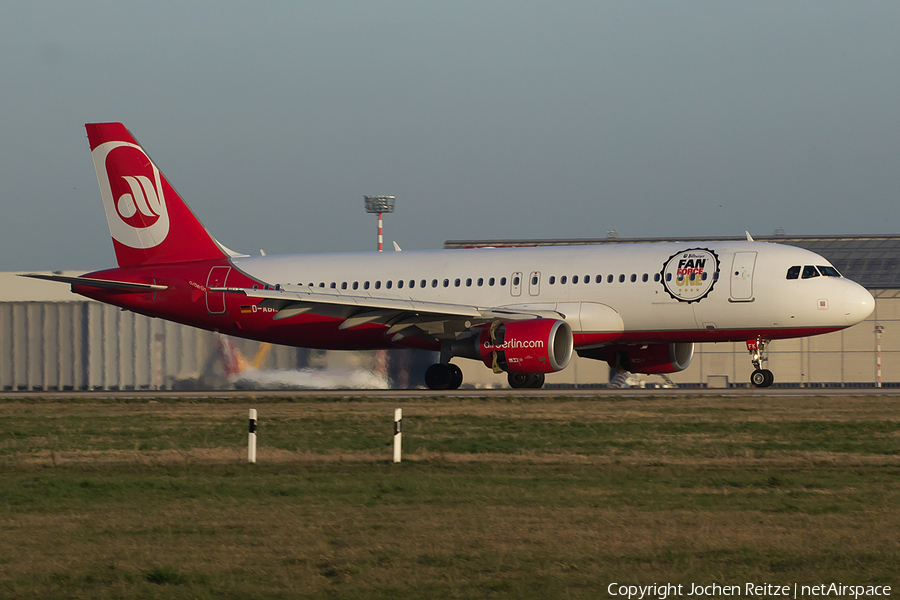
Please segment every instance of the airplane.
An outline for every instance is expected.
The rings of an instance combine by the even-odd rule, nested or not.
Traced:
[[[865,320],[874,311],[874,299],[866,289],[844,277],[822,256],[800,248],[752,241],[723,241],[355,253],[267,256],[249,256],[232,251],[212,237],[122,123],[93,123],[85,125],[118,266],[74,277],[34,274],[28,276],[68,283],[74,293],[139,313],[226,334],[270,343],[320,349],[355,350],[410,348],[439,352],[439,360],[425,371],[426,386],[435,390],[459,389],[464,377],[454,358],[476,359],[498,374],[505,373],[512,388],[540,388],[547,374],[564,370],[574,355],[604,361],[617,370],[646,374],[676,373],[688,367],[698,342],[746,342],[754,370],[749,381],[755,387],[771,387],[775,376],[763,366],[770,341],[836,332]]]

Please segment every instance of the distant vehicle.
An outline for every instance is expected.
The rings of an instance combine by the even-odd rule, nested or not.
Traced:
[[[237,389],[254,389],[277,390],[300,389],[389,389],[387,377],[362,369],[262,369],[261,365],[271,346],[267,343],[263,343],[253,360],[248,360],[230,340],[223,336],[219,336],[219,352],[227,379]]]
[[[841,276],[825,258],[800,248],[751,241],[741,242],[650,243],[614,245],[249,257],[227,249],[208,233],[126,128],[121,123],[87,124],[86,129],[119,267],[76,276],[32,275],[71,284],[73,292],[133,311],[231,335],[273,343],[323,349],[415,348],[440,352],[440,361],[427,369],[424,380],[431,389],[456,389],[462,382],[462,370],[450,360],[455,357],[479,360],[498,373],[506,372],[512,388],[542,387],[545,375],[566,368],[573,354],[603,361],[620,370],[647,374],[673,373],[689,367],[696,342],[746,341],[754,368],[750,381],[757,386],[771,386],[775,376],[762,366],[768,341],[834,332],[865,320],[874,310],[874,299],[863,287]]]

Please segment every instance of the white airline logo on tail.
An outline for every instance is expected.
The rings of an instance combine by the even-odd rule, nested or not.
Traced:
[[[131,248],[144,249],[155,247],[164,241],[168,233],[170,224],[159,171],[139,146],[124,141],[112,141],[101,144],[94,149],[92,154],[111,235],[117,241]],[[116,167],[111,172],[107,165],[109,156],[115,152]],[[120,173],[127,170],[127,175]]]

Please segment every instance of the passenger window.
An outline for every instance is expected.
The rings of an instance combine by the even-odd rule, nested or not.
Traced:
[[[420,286],[421,288],[425,288],[427,283],[428,282],[424,279],[420,281]],[[435,284],[436,286],[436,282],[435,280]]]
[[[787,274],[785,278],[790,280],[799,278],[801,267],[799,266],[793,266],[788,269]]]
[[[556,284],[555,283],[555,276],[550,276],[548,281],[550,285]]]
[[[654,276],[654,282],[659,282],[661,278],[660,275],[660,273],[655,273]]]
[[[590,277],[589,275],[585,275],[583,279],[583,282],[586,284],[590,283]]]
[[[380,279],[375,282],[375,290],[380,289],[381,285]]]
[[[602,275],[597,274],[595,278],[595,282],[598,284],[602,283]]]
[[[706,281],[708,277],[708,273],[707,272],[703,272],[701,275],[701,279],[702,281]]]
[[[347,288],[347,282],[343,282],[341,285],[341,289],[343,290],[346,290]]]
[[[620,274],[619,277],[619,281],[620,283],[624,283],[625,279],[625,275],[624,274]]]
[[[500,286],[505,286],[507,282],[507,281],[506,277],[502,277],[500,280]]]
[[[461,283],[461,280],[458,278],[456,278],[454,283],[455,287],[459,287]]]
[[[434,279],[432,281],[432,287],[435,288],[438,286],[438,280]]]
[[[516,286],[517,286],[520,284],[520,280],[519,276],[515,276],[513,281],[513,285]]]
[[[636,282],[637,278],[636,274],[632,274],[630,278],[630,280],[632,283]]]
[[[614,281],[614,277],[611,273],[607,278],[607,283],[611,283]]]
[[[449,287],[449,279],[444,279],[443,282],[443,287]]]
[[[671,273],[667,273],[666,276],[666,281],[669,282],[672,280],[672,275]]]
[[[564,285],[565,284],[567,283],[567,276],[561,276],[560,280],[560,284]]]
[[[471,287],[472,285],[472,281],[474,281],[470,278],[467,278],[466,283],[466,287]]]
[[[370,285],[370,283],[369,281],[365,281],[363,286],[365,290],[368,290]]]
[[[818,270],[823,276],[830,277],[841,277],[840,273],[832,266],[818,266]]]
[[[483,278],[478,278],[477,283],[478,287],[482,287],[483,286],[484,280]]]
[[[642,275],[642,282],[647,282],[648,280],[648,273],[647,275],[646,273]]]
[[[573,284],[577,284],[579,281],[579,277],[580,276],[577,275],[573,276],[572,281]]]
[[[537,276],[533,276],[531,281],[531,285],[537,285],[538,281],[538,277]]]
[[[320,282],[319,285],[320,288],[322,288],[326,287],[324,282]]]
[[[810,265],[806,265],[803,269],[802,275],[802,279],[808,279],[820,276],[819,272],[817,271],[815,267]]]
[[[330,284],[330,288],[332,289],[336,289],[336,282],[331,282]]]
[[[399,279],[397,285],[398,289],[402,289],[404,284],[404,281]],[[390,289],[390,282],[388,286]]]
[[[491,277],[489,280],[489,286],[494,286],[495,282],[495,278]]]

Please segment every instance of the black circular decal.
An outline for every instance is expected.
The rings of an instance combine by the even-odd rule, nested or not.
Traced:
[[[662,273],[662,281],[665,288],[672,298],[689,303],[699,301],[706,297],[714,287],[719,269],[719,262],[716,253],[708,249],[695,248],[679,252],[673,255],[664,263]]]

